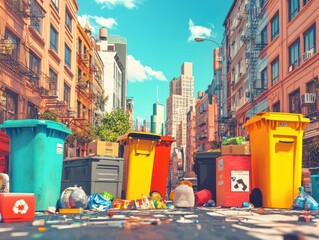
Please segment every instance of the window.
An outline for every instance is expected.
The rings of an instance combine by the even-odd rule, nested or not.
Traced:
[[[311,0],[303,0],[303,5],[305,5]]]
[[[300,42],[298,38],[290,47],[289,45],[289,66],[292,66],[293,64],[293,67],[299,66],[300,52]]]
[[[297,15],[300,10],[300,0],[289,0],[288,6],[289,10],[289,22]]]
[[[271,73],[272,85],[275,85],[279,80],[279,58],[276,58],[271,64]]]
[[[14,93],[8,90],[6,90],[5,93],[6,100],[5,103],[3,110],[4,118],[4,120],[12,120],[17,119],[18,107],[18,98],[17,94]]]
[[[49,75],[50,79],[49,84],[49,90],[55,90],[56,92],[57,88],[57,83],[58,77],[57,73],[50,68],[49,71]]]
[[[41,68],[40,70],[41,62],[41,61],[39,57],[35,55],[31,50],[30,52],[29,65],[29,69],[34,73],[38,75],[39,75]]]
[[[39,33],[43,32],[42,31],[42,23],[43,19],[42,18],[43,12],[41,8],[35,0],[32,0],[31,3],[30,25]]]
[[[82,52],[82,41],[79,37],[78,39],[78,52],[81,56]]]
[[[260,8],[264,8],[263,7],[267,1],[268,0],[260,0]]]
[[[51,0],[51,3],[56,10],[58,11],[59,7],[59,0]]]
[[[28,102],[27,114],[26,118],[31,119],[37,119],[38,117],[38,107],[32,103],[30,102]]]
[[[65,23],[67,27],[71,32],[72,30],[72,17],[68,10],[66,10],[65,15]]]
[[[300,113],[300,91],[299,89],[295,91],[289,95],[289,112],[294,113]]]
[[[313,50],[313,53],[316,52],[316,44],[315,46],[316,40],[316,24],[313,24],[304,34],[304,52],[311,50]]]
[[[10,40],[11,44],[10,43],[11,48],[9,52],[6,51],[6,53],[10,54],[12,59],[16,60],[14,61],[19,61],[20,43],[20,39],[15,36],[11,31],[6,30],[5,35],[5,39],[6,39]]]
[[[276,13],[274,17],[271,20],[271,40],[272,40],[277,36],[279,35],[279,13]]]
[[[56,52],[58,52],[58,33],[55,28],[51,25],[50,28],[50,48]]]
[[[306,93],[316,93],[316,83],[318,79],[314,79],[316,80],[313,80],[306,84]],[[308,114],[316,112],[316,105],[315,103],[313,104],[307,104],[306,107],[306,114]]]
[[[65,83],[64,84],[64,100],[67,104],[67,106],[70,106],[70,98],[71,90],[69,86]]]
[[[267,72],[267,67],[265,68],[261,71],[261,87],[262,91],[264,91],[268,89],[268,85]]]
[[[268,44],[267,35],[267,27],[265,27],[261,32],[261,43],[260,41],[261,45],[261,49],[262,49]]]
[[[276,102],[274,105],[273,103],[272,110],[274,112],[280,112],[280,101]]]
[[[70,68],[71,68],[71,50],[65,43],[65,49],[64,60],[66,65]]]

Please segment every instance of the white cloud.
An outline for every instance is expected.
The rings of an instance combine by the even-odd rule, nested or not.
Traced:
[[[111,9],[109,8],[113,8],[118,5],[121,5],[125,7],[130,9],[137,8],[138,4],[139,4],[143,1],[141,0],[95,0],[95,2],[102,5],[102,10],[105,7]]]
[[[146,80],[156,79],[157,80],[162,81],[166,81],[167,79],[163,73],[164,72],[153,70],[151,67],[142,65],[140,61],[135,59],[132,55],[128,55],[127,58],[127,75],[128,81],[133,82],[142,82]]]
[[[189,23],[189,27],[190,35],[188,39],[188,42],[195,40],[193,39],[198,37],[203,38],[207,38],[211,37],[212,33],[212,30],[213,29],[202,26],[196,26],[192,20],[190,18]]]
[[[115,19],[113,18],[105,18],[97,16],[88,15],[84,14],[86,15],[78,16],[78,20],[83,28],[87,23],[92,29],[92,33],[97,33],[100,28],[103,27],[107,28],[108,29],[113,29],[118,25]]]

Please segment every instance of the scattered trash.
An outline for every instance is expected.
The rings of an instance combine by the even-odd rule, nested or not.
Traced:
[[[96,193],[88,196],[88,200],[87,209],[92,209],[96,211],[105,211],[110,209],[111,207],[112,209],[112,202],[109,200],[108,200],[102,196],[98,193]]]
[[[38,219],[40,220],[36,220],[32,222],[32,226],[44,226],[45,224],[45,220],[43,219]]]
[[[309,194],[304,191],[304,187],[302,186],[300,187],[299,188],[299,192],[294,201],[292,207],[292,209],[297,210],[318,210],[318,204]]]
[[[209,201],[212,200],[212,195],[211,191],[207,189],[204,189],[195,193],[195,205],[198,206],[202,206]]]
[[[82,208],[60,208],[59,210],[59,214],[82,214],[84,213],[84,209]]]
[[[88,205],[88,198],[82,187],[79,187],[75,186],[73,187],[69,187],[62,192],[59,202],[61,208],[86,208]]]

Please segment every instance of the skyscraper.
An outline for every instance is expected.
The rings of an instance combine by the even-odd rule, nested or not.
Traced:
[[[170,92],[169,96],[166,101],[166,107],[167,115],[166,113],[165,131],[166,135],[170,135],[176,139],[176,143],[173,143],[172,148],[186,146],[186,132],[187,114],[191,106],[194,107],[194,78],[192,74],[192,62],[183,62],[181,69],[181,75],[177,78],[173,78],[170,83]]]
[[[157,102],[153,104],[153,114],[151,117],[151,132],[157,134],[163,135],[164,133],[164,106],[162,105]]]

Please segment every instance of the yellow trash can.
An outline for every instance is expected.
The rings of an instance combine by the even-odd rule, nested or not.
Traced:
[[[259,189],[262,194],[262,206],[272,208],[290,208],[295,197],[299,192],[298,188],[301,186],[302,166],[302,146],[303,130],[310,121],[308,118],[304,118],[302,114],[297,114],[278,112],[261,112],[247,121],[244,126],[250,133],[251,154],[252,168],[252,189]]]
[[[160,139],[160,135],[150,133],[138,132],[130,132],[118,138],[116,142],[119,142],[121,147],[124,147],[124,152],[123,187],[122,186],[123,191],[122,198],[129,200],[133,200],[141,198],[143,194],[149,196],[152,177],[153,168],[155,151],[156,144]]]

